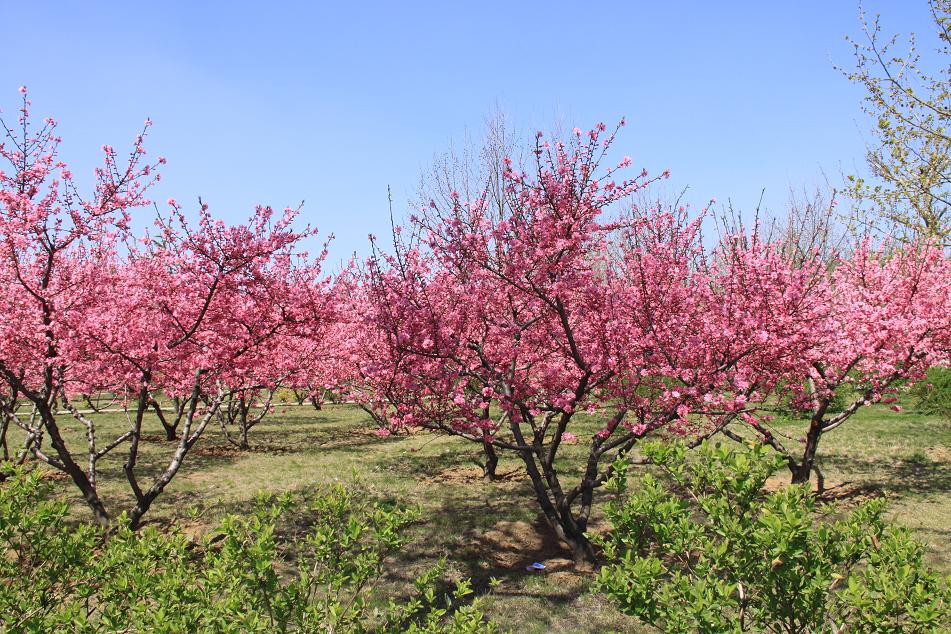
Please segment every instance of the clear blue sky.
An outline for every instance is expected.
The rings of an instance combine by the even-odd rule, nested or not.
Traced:
[[[689,186],[688,200],[699,207],[712,196],[751,211],[765,186],[767,205],[775,210],[787,202],[789,188],[813,187],[825,172],[834,180],[862,165],[869,123],[860,111],[861,92],[832,67],[853,60],[845,34],[859,35],[858,4],[852,0],[784,2],[487,2],[393,3],[16,2],[2,0],[5,60],[0,71],[0,106],[9,117],[21,84],[28,85],[36,114],[60,120],[65,155],[77,173],[88,173],[102,143],[125,148],[147,116],[156,122],[148,149],[169,158],[156,198],[193,203],[200,194],[226,220],[245,218],[256,202],[282,207],[306,200],[304,219],[336,237],[333,260],[366,250],[366,234],[388,232],[386,187],[392,185],[398,214],[405,212],[423,171],[451,143],[481,132],[485,117],[498,106],[523,130],[550,129],[554,123],[582,127],[629,118],[618,147],[653,172],[671,169],[670,189]],[[925,0],[868,1],[869,12],[881,12],[887,32],[930,32]]]

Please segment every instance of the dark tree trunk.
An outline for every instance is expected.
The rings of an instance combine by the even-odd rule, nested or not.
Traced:
[[[131,470],[133,464],[127,463],[127,471],[137,502],[130,510],[128,516],[128,525],[133,530],[137,530],[141,524],[142,517],[146,514],[155,500],[164,490],[176,475],[181,467],[187,454],[203,433],[210,421],[217,415],[221,402],[221,397],[215,399],[208,404],[208,410],[198,422],[197,428],[193,428],[195,421],[197,405],[200,399],[200,385],[199,381],[202,371],[197,371],[191,397],[182,403],[183,419],[184,423],[179,438],[179,443],[174,455],[165,470],[153,482],[148,490],[142,491],[136,482]]]
[[[10,416],[3,412],[0,416],[0,447],[2,447],[2,460],[9,460],[9,451],[7,437],[7,433],[10,421]]]
[[[178,397],[172,400],[175,412],[175,419],[171,422],[167,419],[160,405],[155,399],[151,399],[150,403],[165,432],[167,441],[174,441],[178,439],[177,429],[181,419],[181,401]]]
[[[791,476],[791,484],[805,484],[809,482],[811,478],[811,465],[802,463],[794,466],[790,466]]]
[[[483,476],[486,481],[493,481],[498,477],[496,472],[499,458],[493,445],[489,442],[483,441],[484,464],[482,464],[483,470]]]
[[[820,438],[823,432],[824,416],[829,403],[823,402],[817,409],[813,415],[806,437],[806,441],[801,460],[798,464],[791,462],[789,466],[792,475],[791,482],[795,484],[806,484],[810,482]]]
[[[50,437],[51,444],[56,451],[62,470],[69,475],[81,492],[84,499],[91,511],[96,522],[101,525],[107,526],[111,523],[111,519],[98,495],[96,488],[82,469],[74,460],[67,448],[56,423],[55,418],[47,404],[37,403],[39,412],[43,420],[43,424]]]
[[[535,449],[523,449],[518,452],[524,463],[541,509],[548,523],[555,532],[559,539],[571,548],[575,565],[579,567],[588,567],[596,562],[593,546],[585,534],[587,518],[583,511],[581,516],[577,517],[572,513],[570,501],[556,505],[552,498],[566,500],[559,484],[557,473],[553,465],[549,465],[542,461],[536,461]],[[525,439],[517,422],[510,423],[517,445],[526,446]],[[586,481],[582,484],[587,485],[593,489],[594,483]],[[538,469],[540,462],[544,473]]]

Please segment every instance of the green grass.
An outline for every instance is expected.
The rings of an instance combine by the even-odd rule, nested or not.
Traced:
[[[825,476],[827,487],[835,487],[829,494],[842,498],[859,498],[869,495],[885,495],[890,501],[890,514],[893,519],[915,530],[919,538],[929,544],[928,561],[945,572],[951,572],[951,555],[946,546],[951,540],[951,422],[940,417],[923,415],[910,411],[896,413],[884,406],[873,406],[861,409],[841,427],[825,434],[820,444],[817,464]],[[777,427],[796,439],[804,432],[805,422],[783,422]]]
[[[308,407],[287,407],[251,431],[252,450],[243,452],[228,445],[217,428],[210,428],[186,460],[182,470],[146,516],[147,523],[176,523],[195,536],[211,529],[222,515],[249,508],[258,492],[310,491],[335,481],[355,486],[373,498],[395,499],[422,508],[422,518],[414,527],[416,540],[391,563],[387,582],[399,593],[414,576],[445,555],[452,576],[473,578],[477,590],[485,590],[492,576],[503,581],[486,599],[486,612],[503,626],[517,632],[599,632],[609,630],[640,631],[633,622],[620,614],[601,596],[587,591],[593,575],[574,571],[557,543],[545,529],[519,461],[504,453],[498,468],[503,480],[486,484],[475,461],[480,449],[461,440],[423,433],[379,439],[372,423],[358,407],[331,405],[318,412]],[[951,571],[951,555],[945,551],[951,535],[951,424],[940,419],[871,406],[822,439],[819,464],[834,495],[849,501],[869,495],[888,495],[895,520],[912,527],[929,546],[929,562],[945,571]],[[132,504],[122,471],[123,454],[119,451],[101,460],[100,490],[112,512]],[[163,440],[157,421],[151,420],[139,463],[142,473],[157,473],[171,457],[173,445]],[[564,446],[559,466],[567,481],[576,482],[585,446]],[[126,425],[122,414],[98,414],[102,441]],[[793,446],[806,424],[802,421],[787,421],[776,424]],[[582,439],[597,429],[597,421],[579,417],[574,432]],[[84,441],[79,429],[68,429],[66,440],[79,449]],[[64,482],[61,490],[75,498],[78,516],[86,514],[70,483]],[[533,561],[545,561],[549,567],[540,574],[524,570]],[[596,510],[592,524],[596,531],[602,519]]]

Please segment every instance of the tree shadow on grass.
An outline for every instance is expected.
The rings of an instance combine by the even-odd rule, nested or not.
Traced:
[[[872,460],[841,455],[824,457],[821,465],[826,468],[831,467],[845,474],[848,479],[856,485],[854,489],[862,489],[867,493],[873,490],[886,491],[901,498],[908,495],[938,495],[951,492],[951,463],[909,458],[890,461]]]
[[[423,515],[415,527],[416,539],[396,556],[386,578],[402,587],[410,588],[415,574],[445,557],[457,575],[471,580],[475,596],[488,595],[540,599],[553,606],[570,605],[586,593],[591,575],[589,571],[575,570],[571,552],[557,537],[539,512],[532,490],[523,473],[504,482],[480,482],[467,485],[442,485],[432,494]],[[427,462],[436,472],[446,461],[431,457]],[[544,570],[529,569],[534,562],[544,563]],[[492,579],[502,582],[498,588],[493,588]]]
[[[439,477],[454,469],[469,467],[477,467],[477,453],[464,451],[460,448],[445,448],[437,453],[421,453],[414,447],[397,455],[384,455],[373,461],[374,466],[379,470],[418,480],[431,480]]]
[[[338,423],[323,425],[312,417],[304,423],[293,425],[282,419],[278,424],[261,424],[250,430],[249,435],[250,452],[267,453],[271,450],[280,453],[295,453],[304,454],[315,451],[336,451],[351,452],[355,450],[361,450],[370,445],[385,445],[403,440],[405,437],[396,435],[380,436],[370,426],[354,423],[345,424]],[[223,439],[220,430],[216,430],[216,444],[242,452]],[[238,431],[234,429],[230,432],[235,435]]]

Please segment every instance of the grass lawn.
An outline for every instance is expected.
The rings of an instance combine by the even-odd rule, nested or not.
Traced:
[[[194,536],[211,529],[222,515],[248,508],[258,492],[310,491],[330,483],[345,483],[378,498],[394,498],[422,509],[421,519],[414,528],[416,540],[392,561],[388,578],[394,593],[441,557],[447,557],[451,576],[472,578],[477,589],[486,589],[491,576],[502,582],[486,599],[486,613],[501,625],[516,632],[600,632],[609,630],[642,631],[602,597],[585,591],[593,575],[574,571],[565,553],[543,525],[519,461],[504,454],[497,470],[504,478],[494,483],[483,482],[475,461],[480,449],[461,440],[423,433],[381,438],[372,433],[375,426],[359,408],[345,405],[331,405],[318,412],[308,407],[286,407],[251,431],[252,450],[241,451],[227,444],[218,429],[212,427],[188,456],[182,470],[146,516],[146,523],[176,523]],[[938,569],[951,571],[951,424],[944,420],[874,406],[861,411],[851,420],[822,439],[819,464],[833,495],[848,503],[872,495],[888,495],[894,519],[910,527],[928,544],[928,561]],[[100,489],[112,512],[132,504],[122,472],[122,452],[101,460]],[[158,471],[171,455],[172,445],[163,440],[157,421],[151,421],[140,459],[142,472]],[[585,450],[582,444],[564,447],[560,459],[562,473],[578,472]],[[103,440],[126,424],[122,414],[100,414]],[[580,427],[573,430],[581,439],[597,428],[596,420],[579,418]],[[785,421],[778,428],[796,438],[806,423]],[[78,429],[70,429],[66,439],[78,449],[84,445]],[[86,513],[69,483],[63,483],[63,492],[76,498],[77,513]],[[527,572],[526,565],[541,560],[548,566],[544,572]],[[602,524],[596,511],[592,529]]]

